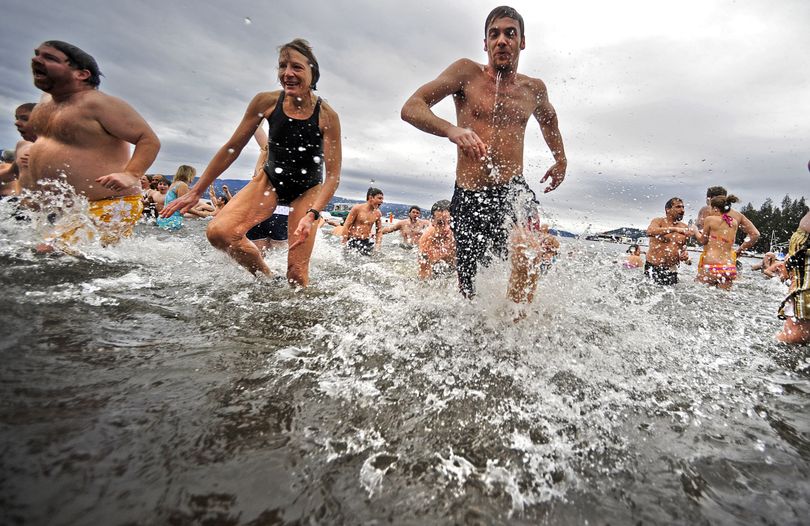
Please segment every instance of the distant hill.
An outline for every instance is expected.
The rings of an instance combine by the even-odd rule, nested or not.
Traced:
[[[629,227],[621,227],[616,229],[590,235],[586,237],[586,239],[593,240],[612,240],[616,241],[622,238],[629,238],[635,241],[642,237],[646,237],[646,231]]]

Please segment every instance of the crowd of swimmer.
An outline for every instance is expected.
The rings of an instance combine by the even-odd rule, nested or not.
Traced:
[[[320,66],[308,41],[298,38],[279,47],[277,79],[282,89],[260,92],[253,97],[232,135],[213,156],[195,184],[193,167],[182,166],[171,182],[143,177],[161,149],[158,137],[139,113],[123,100],[100,92],[101,72],[95,58],[76,46],[62,41],[45,41],[35,49],[31,62],[34,85],[45,93],[38,104],[17,108],[17,125],[23,137],[15,149],[13,162],[2,168],[3,192],[22,193],[20,204],[31,203],[26,195],[47,190],[49,181],[63,180],[88,201],[87,213],[102,244],[112,244],[131,234],[145,207],[154,208],[157,224],[165,229],[179,228],[185,215],[211,217],[206,229],[207,240],[253,274],[270,275],[260,240],[271,240],[271,232],[287,231],[287,282],[303,288],[309,284],[309,266],[318,227],[326,222],[324,212],[339,185],[342,164],[341,125],[337,112],[315,93],[320,76]],[[539,278],[554,259],[559,245],[541,220],[537,197],[525,179],[523,154],[526,125],[534,118],[555,161],[540,180],[552,192],[564,181],[568,163],[556,113],[543,80],[518,73],[519,57],[527,42],[523,17],[511,6],[493,8],[484,22],[485,65],[465,58],[453,62],[439,76],[419,87],[401,108],[401,118],[419,130],[449,140],[457,151],[454,192],[450,201],[440,200],[432,207],[430,221],[422,223],[415,209],[396,227],[410,243],[418,245],[419,275],[428,278],[438,266],[455,273],[461,295],[474,297],[477,270],[497,258],[510,263],[506,294],[516,304],[532,302]],[[654,219],[649,227],[650,247],[644,267],[653,282],[669,287],[677,282],[677,265],[686,260],[685,241],[692,237],[705,246],[698,268],[698,280],[727,290],[736,278],[736,257],[756,241],[757,229],[731,206],[737,198],[724,194],[711,196],[697,226],[683,225],[683,201],[674,197],[665,206],[666,217]],[[779,311],[786,320],[778,339],[789,342],[810,342],[810,213],[806,214],[793,237],[785,268],[791,280],[790,294]],[[378,250],[383,233],[379,208],[384,196],[379,189],[369,188],[365,202],[352,209],[343,225],[332,225],[350,249],[365,254]],[[236,160],[253,137],[262,149],[252,180],[236,194],[213,195],[212,184]],[[59,223],[44,244],[62,249],[87,236],[87,221]],[[433,105],[450,96],[456,104],[455,124],[433,113]],[[747,233],[746,241],[735,250],[733,245],[738,227]],[[201,201],[207,190],[211,203]]]

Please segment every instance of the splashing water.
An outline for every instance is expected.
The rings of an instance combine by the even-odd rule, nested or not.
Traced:
[[[49,507],[58,507],[63,521],[134,522],[282,522],[365,523],[391,516],[401,523],[664,523],[801,522],[810,510],[810,426],[805,409],[810,399],[808,349],[785,350],[770,338],[780,323],[771,315],[785,288],[747,271],[729,294],[694,284],[694,268],[684,267],[677,288],[658,288],[618,263],[626,246],[563,242],[560,261],[540,282],[536,300],[520,323],[513,323],[515,307],[504,298],[506,262],[481,271],[476,300],[461,299],[451,278],[419,283],[414,252],[388,245],[374,259],[344,255],[338,240],[320,233],[311,264],[312,287],[298,292],[253,278],[205,242],[202,221],[171,235],[140,224],[133,239],[113,248],[87,247],[83,258],[34,256],[16,220],[2,220],[4,367],[1,371],[3,472],[15,474],[0,480],[4,522],[49,522]],[[285,253],[271,253],[266,260],[275,273],[286,271]]]

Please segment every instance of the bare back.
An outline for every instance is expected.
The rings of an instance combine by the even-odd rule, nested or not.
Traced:
[[[707,216],[704,221],[704,229],[703,234],[708,238],[704,248],[703,259],[703,264],[717,264],[730,265],[734,263],[733,257],[734,251],[733,247],[739,225],[739,220],[728,213],[732,225],[730,225],[719,215]]]

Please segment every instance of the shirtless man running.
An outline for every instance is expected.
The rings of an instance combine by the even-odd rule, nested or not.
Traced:
[[[402,237],[403,243],[407,246],[413,246],[419,243],[420,238],[425,230],[430,225],[430,221],[420,219],[421,215],[421,210],[417,205],[412,205],[409,210],[407,219],[400,220],[392,226],[383,228],[382,233],[387,234],[395,231],[399,231]]]
[[[456,246],[451,227],[450,202],[446,200],[437,201],[432,207],[430,226],[426,229],[418,243],[419,251],[419,270],[418,275],[420,279],[428,279],[441,269],[453,270],[456,262]]]
[[[90,202],[89,212],[100,231],[102,244],[110,244],[131,233],[132,227],[141,215],[140,177],[156,158],[160,145],[158,138],[142,117],[127,102],[98,91],[101,73],[94,58],[76,46],[60,41],[47,41],[36,48],[31,63],[34,85],[46,93],[31,114],[31,123],[37,139],[30,151],[30,178],[20,181],[25,190],[43,190],[43,183],[65,177],[67,183]],[[70,244],[80,233],[64,224],[59,235],[60,241]],[[130,156],[130,143],[136,147]]]
[[[526,127],[531,116],[538,121],[544,138],[556,162],[539,182],[551,181],[545,192],[553,191],[564,180],[567,162],[556,116],[543,81],[517,73],[520,51],[525,48],[524,22],[520,14],[512,8],[501,5],[486,17],[484,46],[488,59],[486,66],[464,58],[452,64],[435,79],[420,87],[402,107],[401,118],[423,131],[448,139],[458,147],[455,188],[451,206],[454,233],[457,245],[457,265],[460,291],[469,298],[475,294],[474,280],[479,263],[486,265],[490,260],[490,251],[502,259],[507,259],[511,229],[512,253],[512,274],[509,281],[508,295],[515,302],[531,301],[537,258],[528,255],[533,244],[527,224],[536,216],[536,198],[524,178],[523,152]],[[440,118],[430,108],[448,96],[452,96],[456,109],[457,126]]]
[[[342,242],[347,243],[347,247],[354,250],[363,255],[369,255],[374,251],[379,251],[382,240],[381,213],[379,209],[385,199],[382,190],[372,187],[367,190],[366,202],[353,206],[343,225],[343,231]],[[376,242],[371,239],[371,228],[375,227]]]
[[[685,245],[688,239],[693,235],[688,226],[682,222],[685,211],[683,200],[676,197],[667,201],[665,208],[666,217],[654,218],[647,229],[647,235],[649,239],[649,246],[644,267],[645,274],[659,285],[673,285],[679,282],[677,270],[680,262],[689,260]]]

